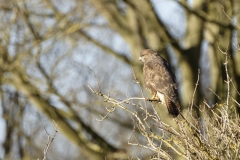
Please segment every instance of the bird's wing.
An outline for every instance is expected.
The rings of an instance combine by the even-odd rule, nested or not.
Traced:
[[[161,93],[168,97],[174,104],[179,105],[178,100],[177,89],[177,85],[176,81],[175,76],[169,64],[167,64],[168,66],[165,64],[160,63],[156,60],[157,61],[151,61],[147,62],[144,66],[145,70],[145,73],[147,77],[148,81],[156,91]]]

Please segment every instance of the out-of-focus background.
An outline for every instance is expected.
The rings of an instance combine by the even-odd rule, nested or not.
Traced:
[[[105,103],[103,98],[95,95],[89,90],[88,85],[97,90],[97,81],[102,92],[117,99],[126,99],[132,97],[142,97],[141,89],[142,81],[142,64],[137,60],[142,49],[150,48],[156,51],[171,63],[175,71],[179,88],[180,101],[183,109],[188,107],[191,101],[198,75],[198,69],[201,70],[198,89],[196,90],[194,103],[200,105],[205,101],[210,105],[220,103],[226,99],[227,95],[226,75],[224,63],[226,57],[220,50],[228,52],[228,72],[234,85],[230,93],[238,102],[240,98],[237,93],[240,89],[240,56],[239,52],[240,4],[238,0],[191,0],[187,1],[181,0],[76,0],[0,0],[0,100],[1,104],[0,113],[0,159],[13,160],[19,160],[42,159],[44,149],[48,141],[48,136],[44,128],[53,136],[55,127],[52,119],[58,124],[58,132],[48,151],[47,158],[56,160],[99,159],[149,159],[153,152],[138,146],[128,145],[128,139],[131,135],[134,124],[133,118],[121,109],[117,109],[101,122],[101,117],[107,114],[106,107],[112,107]],[[159,112],[166,122],[172,121],[165,108],[158,108]],[[152,96],[143,89],[143,93],[146,98]],[[239,115],[240,109],[232,107]],[[196,110],[196,115],[201,117],[201,113]],[[136,112],[140,111],[136,108],[131,108]],[[136,79],[140,82],[140,86],[136,83]]]

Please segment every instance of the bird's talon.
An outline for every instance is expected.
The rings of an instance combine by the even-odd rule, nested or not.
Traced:
[[[145,102],[146,101],[152,102],[155,101],[162,102],[158,99],[152,98],[145,98]]]

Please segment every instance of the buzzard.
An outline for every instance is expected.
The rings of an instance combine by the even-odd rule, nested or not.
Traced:
[[[169,63],[156,52],[150,49],[146,49],[141,52],[139,59],[141,61],[144,63],[143,72],[144,80],[144,84],[147,90],[149,90],[153,95],[153,96],[150,100],[160,100],[162,104],[166,105],[168,110],[169,114],[175,117],[179,115],[180,105],[178,99],[177,89],[177,85],[175,75]]]

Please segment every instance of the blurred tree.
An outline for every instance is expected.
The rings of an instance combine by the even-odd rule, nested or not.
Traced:
[[[236,54],[238,49],[237,42],[238,37],[236,37],[239,27],[235,27],[227,17],[234,18],[239,16],[238,7],[237,1],[207,1],[203,0],[197,1],[193,1],[191,5],[184,1],[174,2],[185,10],[185,14],[182,14],[182,19],[186,19],[186,32],[184,36],[180,38],[175,38],[179,33],[177,32],[171,33],[170,27],[161,18],[158,13],[162,11],[157,11],[156,3],[160,3],[165,7],[163,2],[157,1],[159,2],[145,0],[140,2],[138,1],[130,1],[126,0],[120,1],[109,1],[105,0],[97,1],[92,0],[91,2],[104,17],[108,20],[110,27],[120,34],[130,46],[131,51],[136,61],[140,51],[144,48],[151,48],[158,51],[166,57],[170,55],[170,51],[177,60],[176,66],[180,68],[181,78],[180,84],[182,87],[182,104],[187,105],[193,92],[194,84],[197,80],[197,68],[206,68],[206,67],[206,63],[211,67],[207,67],[210,71],[209,76],[205,78],[210,80],[209,86],[220,95],[224,94],[226,90],[224,87],[225,72],[223,64],[225,56],[220,54],[217,48],[227,49],[229,43],[231,44],[234,40],[236,45],[229,45],[229,51],[231,58],[232,67],[231,65],[232,80],[238,83],[240,74],[236,70],[238,67],[236,62],[240,54]],[[197,104],[204,98],[204,93],[199,92],[196,96]],[[201,63],[200,58],[204,56],[208,56],[207,62]],[[236,89],[239,90],[239,85],[237,84]],[[223,6],[225,7],[225,11],[223,10]],[[220,79],[215,77],[221,77]]]
[[[37,0],[33,1],[27,0],[0,0],[0,74],[2,119],[5,133],[2,137],[1,158],[6,159],[33,159],[40,158],[47,141],[43,126],[54,129],[54,126],[50,123],[53,118],[58,124],[60,133],[56,138],[48,155],[48,159],[78,159],[82,158],[93,159],[128,159],[132,154],[141,157],[147,157],[152,153],[127,145],[127,139],[131,132],[133,125],[132,118],[118,110],[113,113],[103,123],[95,120],[106,111],[100,106],[113,107],[107,105],[91,93],[87,87],[88,84],[97,87],[91,69],[95,73],[102,91],[121,98],[121,97],[142,96],[138,85],[133,81],[132,68],[141,82],[142,67],[138,61],[139,54],[142,49],[149,48],[157,51],[173,64],[176,69],[181,93],[180,94],[183,108],[188,106],[192,96],[197,78],[198,67],[202,69],[201,87],[195,95],[196,104],[200,104],[205,98],[211,105],[217,102],[222,103],[227,97],[227,88],[225,84],[226,74],[224,66],[225,56],[219,51],[218,47],[224,51],[228,48],[229,58],[228,69],[232,81],[235,85],[231,95],[239,102],[240,78],[240,59],[238,42],[239,38],[238,34],[240,27],[231,20],[240,21],[240,5],[237,0],[225,1],[218,1],[196,0],[189,2],[183,1],[118,0],[72,0],[68,1],[58,0]],[[170,8],[170,3],[175,9],[171,16],[165,15],[160,11]],[[218,100],[207,88],[208,85],[223,100]],[[167,120],[171,119],[166,113],[165,115]],[[181,22],[176,22],[176,17]]]

